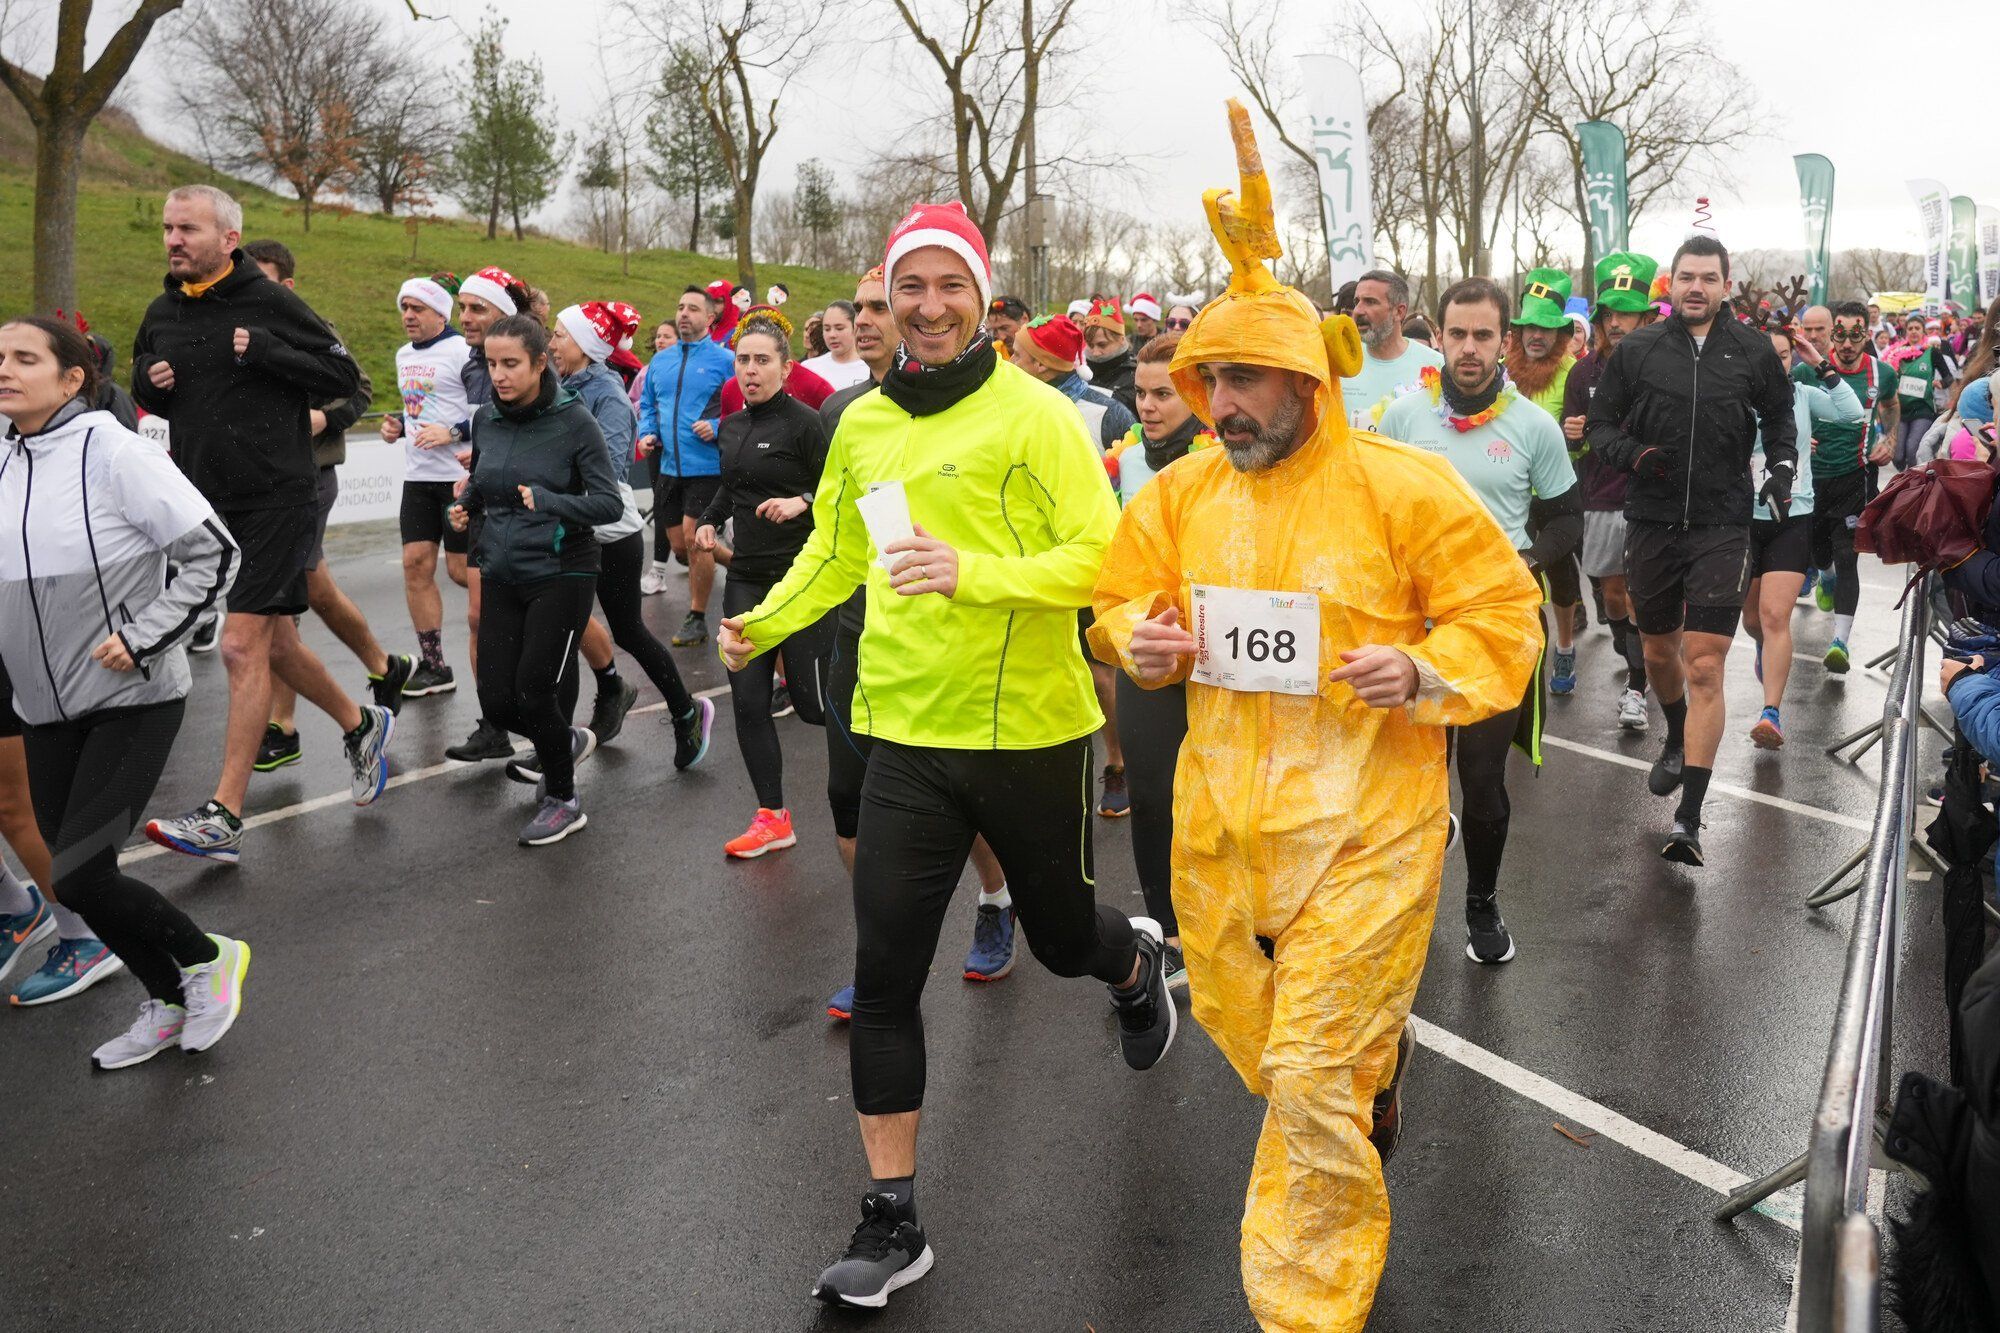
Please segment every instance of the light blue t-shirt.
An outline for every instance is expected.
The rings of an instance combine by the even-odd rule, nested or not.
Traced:
[[[1443,365],[1443,354],[1421,343],[1410,341],[1401,355],[1392,360],[1379,359],[1364,346],[1364,364],[1360,372],[1341,381],[1343,405],[1351,424],[1363,429],[1374,429],[1375,410],[1402,394],[1418,387],[1420,370]]]
[[[1810,442],[1816,435],[1815,427],[1833,424],[1858,428],[1868,416],[1851,384],[1843,377],[1836,378],[1832,389],[1797,381],[1793,382],[1796,440]],[[1798,449],[1798,473],[1794,482],[1789,517],[1796,518],[1812,513],[1815,487],[1810,446]],[[1754,519],[1770,522],[1775,516],[1761,495],[1765,477],[1763,440],[1760,431],[1754,441],[1750,467],[1753,492],[1758,492],[1754,505]]]
[[[1463,433],[1449,425],[1427,390],[1399,397],[1386,409],[1377,430],[1384,435],[1445,457],[1483,502],[1518,551],[1531,545],[1527,527],[1531,500],[1557,498],[1576,487],[1576,477],[1560,427],[1545,410],[1519,394],[1511,384],[1502,389],[1505,405],[1497,418]]]

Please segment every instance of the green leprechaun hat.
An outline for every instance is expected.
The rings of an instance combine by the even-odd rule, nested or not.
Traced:
[[[1643,313],[1652,308],[1651,289],[1658,270],[1657,262],[1647,256],[1630,252],[1614,252],[1600,259],[1595,268],[1596,304],[1591,313],[1593,321],[1599,311],[1607,310],[1631,313]]]
[[[1520,312],[1512,322],[1516,326],[1536,326],[1552,329],[1567,329],[1571,325],[1564,308],[1571,294],[1571,278],[1566,271],[1553,268],[1539,267],[1530,271],[1526,277],[1520,300]]]

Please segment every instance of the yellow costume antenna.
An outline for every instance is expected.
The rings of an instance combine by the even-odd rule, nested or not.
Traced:
[[[1271,191],[1249,114],[1237,99],[1227,100],[1232,137],[1237,157],[1240,181],[1238,193],[1219,187],[1204,192],[1204,204],[1211,228],[1233,268],[1227,291],[1235,295],[1250,295],[1279,289],[1280,284],[1263,261],[1279,259],[1283,252],[1277,235]]]

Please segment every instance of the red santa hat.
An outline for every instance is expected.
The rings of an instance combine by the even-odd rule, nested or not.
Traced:
[[[1158,320],[1162,317],[1162,309],[1160,304],[1150,293],[1140,292],[1131,298],[1126,307],[1129,313],[1143,315]]]
[[[488,266],[466,278],[459,288],[459,297],[473,296],[498,309],[507,317],[520,313],[519,306],[509,289],[520,290],[523,284],[509,272],[496,266]]]
[[[986,241],[958,201],[940,204],[918,204],[891,231],[884,265],[885,285],[893,290],[896,265],[916,250],[940,246],[959,256],[967,265],[976,284],[982,311],[990,304],[992,297],[992,271]]]
[[[1084,321],[1084,328],[1101,328],[1109,330],[1122,336],[1126,331],[1124,316],[1117,298],[1113,296],[1093,301]]]
[[[1025,351],[1037,361],[1053,370],[1074,371],[1083,357],[1084,347],[1083,333],[1068,316],[1055,316],[1038,320],[1024,328],[1015,340],[1015,347]]]
[[[564,308],[556,317],[558,323],[592,362],[606,362],[636,328],[636,314],[628,305],[623,309],[634,316],[629,325],[612,304],[592,301]]]

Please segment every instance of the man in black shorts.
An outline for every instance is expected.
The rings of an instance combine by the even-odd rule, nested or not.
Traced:
[[[162,220],[169,269],[164,291],[149,307],[135,339],[132,373],[134,396],[145,409],[168,419],[177,464],[215,508],[241,549],[242,566],[230,593],[222,648],[231,691],[222,773],[213,799],[186,815],[147,823],[147,836],[174,851],[234,863],[240,854],[242,808],[256,755],[268,722],[274,673],[336,721],[344,735],[356,804],[371,804],[387,784],[386,752],[394,717],[385,707],[355,704],[301,640],[294,619],[309,608],[306,573],[318,535],[317,482],[309,432],[313,400],[352,395],[360,385],[359,367],[326,326],[293,292],[267,278],[238,246],[242,214],[236,200],[212,186],[185,186],[168,194]]]
[[[1626,562],[1630,594],[1649,672],[1669,728],[1661,755],[1649,774],[1649,790],[1661,797],[1683,789],[1662,857],[1685,865],[1702,865],[1701,811],[1724,724],[1723,670],[1748,583],[1753,495],[1748,464],[1761,427],[1766,471],[1759,494],[1781,520],[1788,514],[1798,455],[1790,380],[1768,338],[1738,322],[1728,306],[1729,253],[1714,237],[1696,235],[1683,242],[1669,269],[1673,317],[1628,334],[1613,351],[1590,404],[1586,439],[1608,465],[1628,471]]]
[[[689,610],[672,646],[688,648],[708,641],[705,612],[714,577],[714,553],[698,550],[692,542],[693,528],[720,488],[720,463],[716,437],[719,426],[721,388],[734,374],[734,354],[709,336],[716,307],[701,288],[689,286],[679,300],[676,321],[680,342],[657,355],[648,369],[639,400],[637,453],[657,457],[654,511],[655,538],[653,577],[648,585],[657,591],[662,583],[676,526],[689,562]]]

